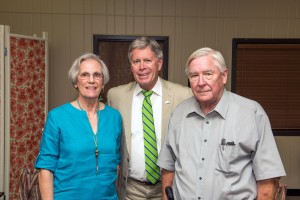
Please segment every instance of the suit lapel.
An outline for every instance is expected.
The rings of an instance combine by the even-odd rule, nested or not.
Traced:
[[[135,84],[133,83],[128,88],[122,98],[123,98],[123,101],[121,100],[123,102],[122,107],[124,119],[123,120],[125,132],[126,142],[128,153],[130,156],[131,152],[131,122],[132,108],[132,104],[134,88]]]
[[[170,115],[173,107],[174,101],[174,94],[172,90],[172,88],[167,82],[162,79],[160,79],[162,84],[162,113],[161,132],[161,141],[163,145],[164,141],[164,140],[168,124],[169,118]]]

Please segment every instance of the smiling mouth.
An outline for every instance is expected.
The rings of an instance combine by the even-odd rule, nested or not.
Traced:
[[[138,76],[143,78],[148,76],[150,74],[138,74],[140,75]]]
[[[91,90],[96,90],[98,88],[94,87],[90,86],[91,87],[86,87],[86,89]]]

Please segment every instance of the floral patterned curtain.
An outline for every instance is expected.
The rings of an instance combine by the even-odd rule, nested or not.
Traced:
[[[39,151],[39,142],[42,134],[42,130],[45,122],[45,111],[46,69],[46,64],[45,41],[41,40],[30,39],[14,36],[10,36],[11,60],[11,84],[10,88],[11,94],[11,107],[10,140],[10,199],[18,199],[18,183],[21,172],[26,168],[33,170],[35,159]]]

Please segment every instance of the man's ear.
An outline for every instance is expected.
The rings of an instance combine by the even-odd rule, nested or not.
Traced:
[[[222,78],[224,86],[227,82],[228,74],[228,72],[227,67],[224,71],[224,72],[221,73]]]
[[[163,65],[163,61],[164,60],[160,59],[158,61],[159,68],[158,66],[159,71],[162,69]]]

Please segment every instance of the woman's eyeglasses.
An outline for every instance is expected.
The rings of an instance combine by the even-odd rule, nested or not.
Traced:
[[[95,80],[99,80],[103,78],[103,74],[98,72],[96,72],[92,74],[85,72],[80,74],[79,75],[79,76],[81,79],[86,80],[90,78],[91,75]]]

